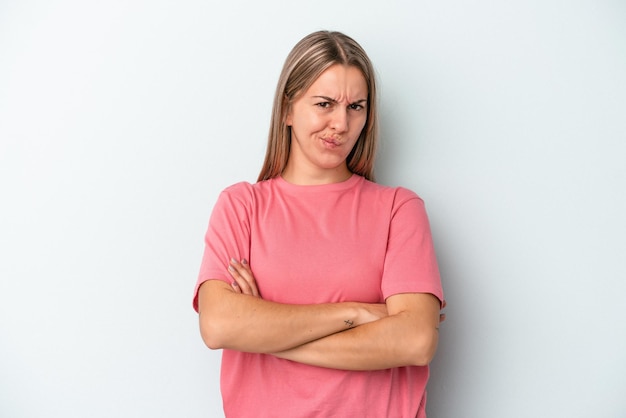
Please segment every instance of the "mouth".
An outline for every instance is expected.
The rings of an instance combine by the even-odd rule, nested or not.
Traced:
[[[343,144],[338,140],[333,138],[322,138],[322,141],[327,147],[334,148],[339,146]]]

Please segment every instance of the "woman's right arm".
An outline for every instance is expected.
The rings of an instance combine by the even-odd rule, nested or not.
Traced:
[[[370,304],[350,302],[304,305],[283,304],[264,300],[258,297],[236,291],[227,283],[221,280],[207,280],[199,287],[198,304],[201,335],[206,345],[212,349],[229,349],[246,352],[271,353],[287,350],[332,334],[385,317],[388,313],[384,304]]]

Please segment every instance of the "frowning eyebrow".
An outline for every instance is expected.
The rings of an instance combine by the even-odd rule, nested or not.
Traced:
[[[338,102],[337,100],[326,96],[312,96],[312,98],[322,99],[325,101],[335,104],[339,103]],[[361,99],[354,102],[350,103],[350,105],[367,103],[367,99]]]

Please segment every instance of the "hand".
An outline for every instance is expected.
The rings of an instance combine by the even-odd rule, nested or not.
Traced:
[[[233,279],[231,286],[235,292],[250,295],[256,297],[260,297],[256,281],[252,273],[249,263],[244,259],[239,262],[233,258],[230,262],[228,270]]]
[[[444,313],[440,313],[440,323],[444,322],[446,318],[446,314]],[[441,309],[443,310],[446,307],[447,303],[444,299]]]

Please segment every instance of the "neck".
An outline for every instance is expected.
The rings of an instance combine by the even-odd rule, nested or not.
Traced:
[[[343,166],[328,170],[316,170],[309,172],[305,170],[296,170],[288,164],[282,174],[282,178],[289,183],[297,185],[317,185],[337,183],[343,182],[347,180],[352,176],[352,172],[348,170],[347,166]]]

